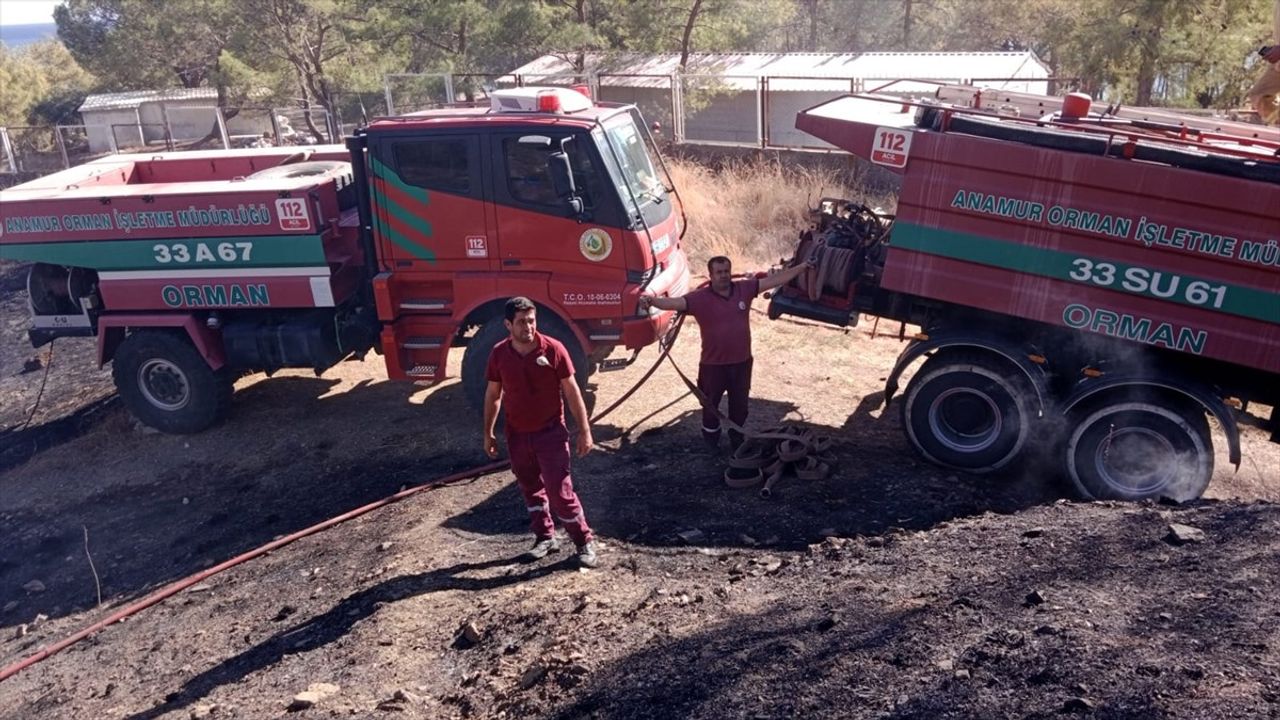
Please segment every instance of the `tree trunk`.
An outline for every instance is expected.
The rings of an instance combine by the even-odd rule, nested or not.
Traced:
[[[1151,106],[1160,53],[1160,42],[1164,24],[1164,17],[1161,8],[1152,7],[1146,17],[1139,19],[1140,36],[1139,41],[1139,64],[1136,77],[1135,104],[1139,106]]]
[[[809,0],[806,4],[808,6],[809,22],[809,30],[807,48],[808,52],[816,52],[818,49],[817,43],[818,31],[818,0]]]
[[[1155,79],[1155,55],[1144,48],[1136,79],[1136,90],[1135,105],[1144,107],[1152,105],[1152,96]]]
[[[679,66],[682,71],[686,68],[687,62],[691,49],[691,35],[701,8],[702,0],[695,0],[691,9],[684,28],[681,45],[681,54]]]
[[[846,37],[845,46],[848,51],[853,52],[862,52],[865,46],[861,39],[860,29],[863,24],[863,17],[865,9],[864,4],[860,2],[853,6],[852,13],[846,16],[842,24],[848,34]]]
[[[580,47],[575,62],[576,82],[586,82],[586,47]],[[586,7],[586,0],[577,0],[575,8],[577,22],[581,25],[588,26]]]
[[[902,51],[907,52],[911,52],[910,39],[912,24],[912,18],[913,0],[904,0],[903,5],[904,9],[903,30]]]
[[[311,112],[308,112],[312,109],[311,94],[308,88],[308,79],[305,75],[302,68],[295,68],[298,83],[301,93],[301,100],[304,120],[307,126],[307,132],[311,133],[313,144],[317,141],[322,141],[325,136],[316,126]],[[277,145],[282,144],[284,138],[277,138]]]
[[[213,69],[213,75],[218,79],[215,86],[217,94],[216,105],[222,112],[224,121],[228,121],[238,115],[239,108],[227,109],[227,87],[219,71],[220,65],[216,60]],[[201,146],[208,142],[221,141],[221,133],[216,116],[209,133],[198,141],[197,145]]]

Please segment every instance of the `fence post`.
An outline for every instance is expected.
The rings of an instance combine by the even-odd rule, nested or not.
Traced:
[[[69,158],[62,132],[62,126],[56,124],[53,129],[55,136],[55,141],[60,153],[63,163],[64,169],[70,168]]]
[[[673,116],[672,123],[673,141],[679,144],[684,142],[683,77],[678,73],[672,73],[671,77]]]
[[[769,148],[769,124],[770,120],[769,111],[769,76],[760,76],[757,81],[760,95],[757,108],[760,118],[758,122],[758,135],[762,148]]]
[[[452,74],[444,74],[445,92],[446,97],[445,102],[446,105],[451,105],[456,102]]]
[[[17,163],[8,129],[7,127],[0,127],[0,148],[3,148],[4,156],[7,158],[10,172],[17,173],[18,171]]]
[[[333,113],[326,113],[325,117],[328,118],[329,130],[329,142],[342,142],[342,114],[338,109],[338,99],[334,96],[333,105]]]
[[[159,103],[162,115],[162,123],[164,131],[165,145],[166,152],[173,149],[171,142],[172,133],[166,103]],[[145,137],[144,144],[145,146]]]
[[[139,143],[141,147],[141,150],[146,151],[146,142],[145,133],[141,119],[140,108],[135,108],[134,110]]]
[[[218,128],[221,141],[222,141],[224,149],[230,149],[230,144],[229,133],[227,127],[223,110],[220,106],[215,106],[215,123]]]
[[[390,84],[390,75],[384,75],[384,96],[387,108],[387,116],[394,116],[395,113]]]
[[[763,109],[765,101],[763,89],[767,89],[767,82],[764,76],[759,76],[757,79],[757,120],[756,124],[757,136],[761,148],[766,148],[764,124],[766,121],[763,113]]]

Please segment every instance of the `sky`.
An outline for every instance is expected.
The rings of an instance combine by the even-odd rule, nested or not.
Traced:
[[[53,23],[53,9],[59,4],[61,0],[0,0],[0,26],[46,23]]]

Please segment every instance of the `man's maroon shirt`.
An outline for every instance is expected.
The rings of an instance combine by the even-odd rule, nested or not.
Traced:
[[[516,351],[510,337],[496,344],[490,354],[486,371],[486,380],[501,383],[503,393],[502,400],[506,415],[506,427],[508,431],[529,432],[540,430],[557,420],[563,423],[564,413],[560,385],[562,379],[572,377],[575,371],[567,350],[558,340],[535,332],[535,348],[525,356]],[[545,358],[541,364],[538,358]]]

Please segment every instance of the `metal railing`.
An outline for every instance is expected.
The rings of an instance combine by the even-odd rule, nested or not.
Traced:
[[[482,100],[493,89],[531,85],[588,86],[593,97],[606,101],[637,104],[645,118],[667,130],[664,134],[676,143],[764,149],[832,151],[834,147],[794,129],[794,119],[797,112],[845,94],[873,91],[897,78],[729,75],[696,73],[654,74],[601,72],[597,73],[527,74],[393,74],[384,77],[384,95],[390,114],[444,106],[451,102]],[[984,84],[1026,87],[1063,81],[1055,78],[954,78],[911,79],[921,86],[914,94],[923,94],[930,83]],[[465,96],[456,89],[464,78],[475,89]],[[890,88],[889,92],[907,95],[914,93]]]
[[[144,121],[139,113],[133,122],[102,124],[0,127],[0,173],[47,173],[67,168],[115,153],[220,149],[285,145],[310,145],[340,142],[347,129],[336,121],[327,110],[316,108],[242,107],[230,113],[216,106],[161,107],[159,122]]]
[[[414,112],[461,102],[483,102],[493,89],[539,85],[571,86],[587,85],[592,96],[604,101],[635,104],[649,121],[657,124],[668,141],[687,144],[765,149],[830,151],[834,148],[793,128],[798,111],[844,94],[872,91],[891,83],[889,78],[729,75],[684,73],[670,74],[608,73],[531,75],[475,73],[391,74],[384,76],[383,97],[387,116]],[[106,154],[121,152],[297,145],[337,142],[354,127],[318,108],[241,107],[229,112],[215,106],[162,106],[159,122],[137,113],[135,122],[100,125],[62,125],[47,127],[0,127],[0,173],[45,172],[66,168]],[[905,80],[922,85],[939,82],[1020,86],[1064,82],[1054,78],[922,78]]]

